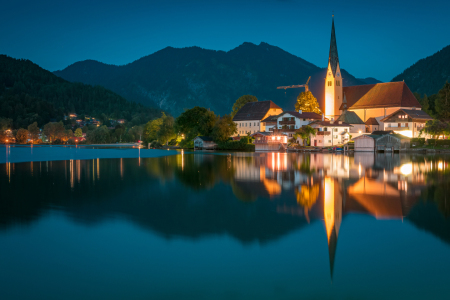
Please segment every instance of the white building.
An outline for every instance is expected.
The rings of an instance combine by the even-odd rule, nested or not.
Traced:
[[[317,129],[316,136],[311,135],[311,145],[319,147],[326,147],[340,145],[348,142],[350,136],[349,132],[352,125],[345,123],[341,121],[317,121],[310,124],[310,126]]]
[[[315,121],[321,120],[322,116],[318,114],[311,112],[302,112],[301,110],[297,112],[295,111],[287,111],[275,116],[271,116],[261,121],[265,126],[266,132],[273,131],[276,129],[285,134],[289,137],[292,137],[296,130]]]
[[[265,125],[261,121],[269,116],[281,114],[283,110],[272,101],[268,100],[269,101],[264,101],[252,102],[246,103],[236,114],[232,120],[237,124],[237,131],[233,136],[243,136],[248,134],[248,133],[252,134],[261,131],[266,131]]]
[[[421,110],[413,109],[399,109],[390,115],[382,119],[381,120],[385,130],[391,130],[396,133],[401,134],[408,137],[413,138],[419,137],[420,132],[427,122],[434,119],[425,112]]]

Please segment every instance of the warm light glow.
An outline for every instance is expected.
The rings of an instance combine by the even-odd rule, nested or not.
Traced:
[[[442,162],[438,162],[438,170],[443,170],[443,162],[441,161]]]
[[[400,134],[407,137],[412,138],[413,138],[413,135],[411,130],[406,130],[404,131],[394,131],[395,133]]]
[[[275,140],[275,138],[276,137],[272,136],[272,140]]]
[[[328,241],[329,241],[334,224],[334,214],[335,216],[334,209],[335,211],[334,204],[334,180],[328,177],[325,180],[324,191],[325,189],[324,200],[324,218],[327,234]]]
[[[411,174],[412,172],[412,163],[407,163],[409,164],[405,164],[400,167],[400,172],[405,176],[407,176]]]
[[[277,140],[280,140],[280,136],[277,136]]]
[[[357,132],[361,134],[363,132],[360,130]]]

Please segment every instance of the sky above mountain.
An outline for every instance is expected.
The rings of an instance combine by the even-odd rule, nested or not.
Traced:
[[[331,15],[334,10],[338,50],[341,66],[358,78],[373,77],[387,82],[418,60],[431,55],[449,44],[450,40],[445,30],[450,27],[450,1],[355,1],[239,0],[214,1],[190,0],[143,1],[139,0],[117,1],[112,0],[88,1],[84,0],[72,1],[48,0],[37,1],[16,0],[2,3],[2,11],[0,21],[0,53],[16,58],[26,58],[51,71],[62,69],[77,61],[92,59],[109,64],[123,65],[150,54],[168,46],[177,47],[199,46],[203,48],[228,51],[245,42],[258,44],[262,41],[279,47],[320,67],[326,67],[330,41]]]

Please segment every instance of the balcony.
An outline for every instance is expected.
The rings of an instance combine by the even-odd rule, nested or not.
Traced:
[[[284,121],[279,121],[279,125],[295,125],[295,120],[287,121],[289,120],[282,120]]]
[[[330,131],[329,131],[317,131],[317,135],[327,136],[332,134],[331,133]]]

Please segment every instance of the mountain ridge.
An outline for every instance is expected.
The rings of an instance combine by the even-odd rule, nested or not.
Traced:
[[[124,65],[116,66],[90,60],[75,63],[62,70],[53,73],[67,80],[103,86],[112,90],[127,99],[166,110],[177,117],[184,109],[199,106],[207,107],[221,115],[230,113],[232,106],[236,99],[245,94],[255,95],[259,100],[272,100],[285,109],[293,109],[297,95],[304,89],[277,90],[277,86],[304,84],[311,75],[310,89],[323,107],[325,68],[321,68],[278,47],[262,42],[258,45],[246,42],[228,51],[204,49],[196,46],[181,48],[168,47]],[[342,69],[344,80],[344,86],[366,84]]]

